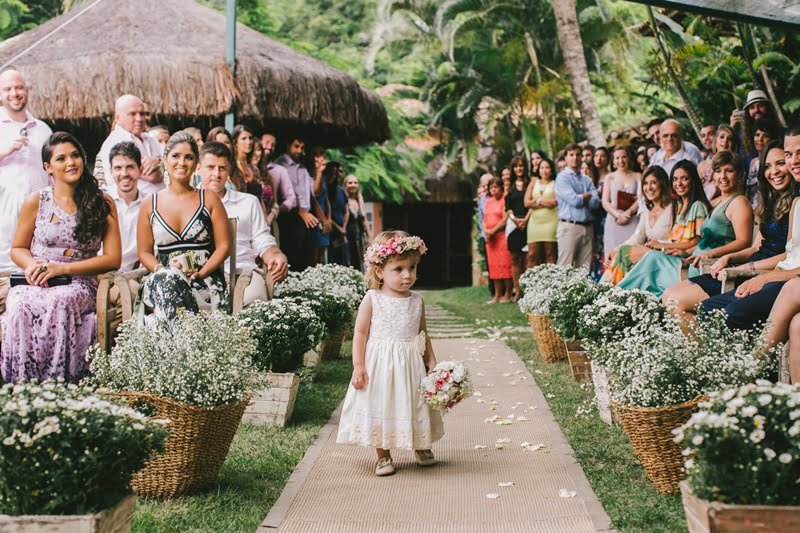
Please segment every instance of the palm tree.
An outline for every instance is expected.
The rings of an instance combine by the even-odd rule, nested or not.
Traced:
[[[574,0],[551,0],[551,5],[555,16],[557,33],[570,85],[582,117],[588,140],[591,144],[602,146],[606,143],[605,137],[599,115],[597,111],[589,77]]]

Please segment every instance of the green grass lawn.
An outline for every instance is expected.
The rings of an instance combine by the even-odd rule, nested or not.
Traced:
[[[579,415],[577,410],[592,406],[593,391],[590,384],[582,385],[573,382],[567,361],[545,364],[539,356],[532,333],[503,333],[507,343],[527,364],[547,399],[556,419],[570,444],[590,483],[616,528],[623,532],[676,532],[687,531],[680,496],[664,496],[655,491],[637,460],[626,436],[620,427],[609,427],[600,420],[595,411],[588,415]],[[443,291],[427,291],[423,293],[427,304],[437,304],[479,327],[528,326],[528,322],[515,304],[485,305],[489,292],[484,288],[460,288]]]
[[[233,441],[227,459],[222,468],[218,486],[214,490],[204,494],[163,502],[139,500],[134,517],[133,532],[244,532],[255,531],[281,493],[288,478],[336,407],[344,396],[351,374],[351,366],[349,358],[322,363],[311,383],[305,382],[301,384],[290,424],[284,428],[242,424]],[[342,353],[349,353],[349,343],[345,343]]]

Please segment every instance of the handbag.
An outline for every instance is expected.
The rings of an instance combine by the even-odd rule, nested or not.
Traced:
[[[637,203],[638,199],[637,194],[628,193],[624,191],[617,191],[616,205],[617,209],[625,211]]]
[[[505,233],[506,237],[510,236],[511,233],[518,228],[513,220],[512,220],[510,216],[508,216],[505,228]]]
[[[60,276],[55,276],[47,280],[48,288],[51,287],[69,285],[72,280],[71,276],[64,275]],[[9,281],[10,287],[22,286],[23,285],[29,285],[28,281],[24,274],[12,274]]]

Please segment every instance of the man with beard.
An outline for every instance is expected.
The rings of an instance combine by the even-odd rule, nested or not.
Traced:
[[[311,230],[319,225],[319,219],[311,213],[314,180],[302,163],[305,145],[304,141],[295,135],[289,137],[286,152],[275,162],[286,170],[291,184],[297,198],[297,207],[288,212],[282,212],[279,216],[278,221],[281,238],[281,247],[288,259],[290,268],[295,271],[302,271],[308,266],[313,246]]]
[[[19,270],[10,257],[11,247],[16,228],[21,205],[26,196],[35,191],[48,186],[50,180],[43,168],[41,154],[42,147],[53,132],[50,127],[43,122],[34,118],[27,109],[29,90],[22,76],[18,71],[11,69],[0,72],[0,271],[15,271]],[[7,278],[0,278],[0,314],[5,310],[5,298],[9,287]]]

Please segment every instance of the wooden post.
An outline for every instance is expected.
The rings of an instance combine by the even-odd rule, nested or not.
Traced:
[[[230,67],[234,79],[235,81],[236,59],[236,18],[237,0],[227,0],[226,5],[226,60]],[[230,133],[235,125],[235,113],[232,105],[225,117],[225,127]]]

